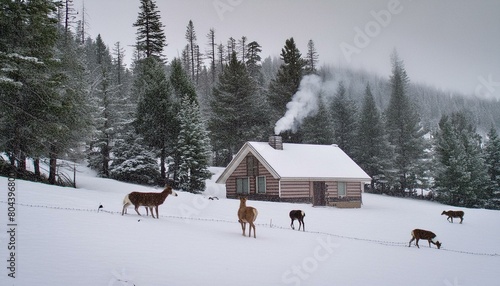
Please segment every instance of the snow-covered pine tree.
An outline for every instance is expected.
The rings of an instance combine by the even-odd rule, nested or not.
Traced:
[[[268,98],[269,103],[272,110],[271,118],[271,122],[275,122],[286,113],[286,106],[298,89],[304,73],[305,63],[299,50],[296,46],[294,39],[290,38],[285,41],[285,45],[281,52],[281,58],[283,62],[279,69],[275,78],[271,80],[269,85]],[[282,135],[284,142],[299,143],[302,141],[300,132],[294,133],[290,131],[285,131]]]
[[[113,150],[114,157],[110,169],[110,178],[126,182],[141,184],[154,185],[163,182],[158,182],[158,178],[160,178],[160,173],[158,170],[158,164],[156,160],[156,155],[153,151],[149,150],[145,147],[146,145],[140,137],[131,130],[127,134],[123,135],[122,138],[116,140]]]
[[[312,39],[308,41],[307,49],[308,48],[306,57],[305,58],[306,65],[305,66],[305,74],[316,74],[317,72],[317,64],[319,56],[315,47],[313,40]]]
[[[119,78],[115,76],[117,69],[112,62],[112,57],[107,47],[104,43],[100,35],[98,35],[95,44],[95,62],[96,66],[89,66],[90,70],[95,72],[90,75],[91,86],[90,93],[94,107],[95,113],[93,117],[95,130],[89,145],[88,163],[90,167],[98,171],[99,176],[109,177],[109,168],[113,141],[115,137],[117,124],[123,114],[120,114],[118,110],[119,104],[118,100],[119,92]]]
[[[486,208],[496,209],[500,209],[500,138],[498,135],[496,128],[493,125],[487,135],[488,140],[484,150],[485,162],[488,170],[488,174],[490,178],[490,189],[487,196]]]
[[[261,58],[260,54],[262,50],[260,45],[255,41],[251,41],[253,42],[248,43],[246,50],[246,65],[249,75],[257,82],[260,87],[263,87],[264,79],[261,70],[262,66],[261,65]]]
[[[193,192],[205,191],[205,180],[211,177],[210,171],[208,170],[211,148],[207,131],[205,126],[201,118],[198,103],[186,96],[182,100],[180,109],[176,119],[180,122],[180,130],[175,149],[179,157],[178,176],[178,187],[186,191]]]
[[[344,152],[350,156],[353,156],[357,142],[356,138],[357,126],[357,107],[354,101],[350,99],[344,86],[343,82],[340,81],[336,94],[331,103],[330,110],[332,121],[334,141]]]
[[[160,172],[162,180],[166,178],[166,169],[165,165],[168,154],[169,147],[173,139],[176,135],[177,125],[175,121],[175,112],[171,86],[166,76],[163,63],[156,57],[150,57],[140,61],[137,75],[134,84],[133,92],[135,97],[139,99],[137,109],[134,125],[137,133],[143,137],[145,143],[149,146],[158,149],[160,160]]]
[[[132,26],[137,27],[136,49],[140,59],[151,57],[155,57],[159,59],[163,59],[163,49],[166,45],[166,38],[164,32],[164,26],[161,21],[160,13],[154,0],[140,0],[141,4],[137,20]]]
[[[262,105],[266,103],[259,100],[256,84],[249,75],[244,64],[236,59],[236,52],[233,52],[231,60],[220,76],[218,84],[214,89],[211,103],[212,113],[209,123],[209,127],[212,145],[216,154],[216,164],[224,166],[230,161],[232,157],[246,141],[261,139],[268,125],[266,110]]]
[[[390,78],[391,94],[389,104],[385,112],[386,118],[386,131],[388,134],[388,139],[394,149],[395,158],[393,167],[396,171],[396,183],[393,187],[395,192],[399,193],[399,195],[405,195],[405,191],[416,185],[415,179],[424,176],[418,173],[418,164],[424,157],[424,141],[423,136],[425,132],[420,124],[420,118],[415,105],[410,99],[407,92],[409,81],[403,62],[399,57],[396,51],[391,54],[392,74]]]
[[[310,144],[331,144],[334,142],[332,129],[333,131],[332,121],[329,113],[323,99],[320,94],[318,101],[318,109],[316,113],[310,115],[304,119],[300,128],[303,135],[303,143]]]
[[[58,35],[57,31],[56,4],[51,1],[38,1],[37,3],[24,1],[3,1],[0,11],[0,94],[0,112],[2,120],[0,120],[0,139],[2,151],[8,154],[11,164],[22,170],[26,170],[26,158],[30,156],[36,157],[47,153],[46,145],[41,144],[45,128],[45,113],[49,107],[46,103],[56,97],[54,90],[60,82],[56,76],[51,64],[55,59],[55,47]],[[49,87],[48,82],[54,83]]]
[[[389,175],[384,173],[391,167],[392,153],[385,131],[381,115],[376,105],[370,86],[367,84],[365,91],[365,95],[359,117],[357,133],[356,137],[357,143],[353,158],[362,169],[372,178],[371,183],[371,189],[375,191],[377,181],[381,180],[381,183],[385,183],[384,180]]]
[[[197,39],[196,34],[192,20],[189,20],[189,22],[186,28],[185,38],[188,42],[187,46],[189,54],[190,64],[190,68],[191,80],[196,83],[195,72],[196,68],[195,61],[196,57],[195,53],[195,49],[197,45],[196,42]]]
[[[440,121],[439,125],[439,129],[436,135],[436,149],[437,171],[435,177],[434,189],[437,191],[437,200],[443,203],[456,206],[473,207],[483,207],[485,201],[489,180],[486,167],[481,152],[481,140],[471,120],[463,113],[454,113],[450,116],[444,115]]]

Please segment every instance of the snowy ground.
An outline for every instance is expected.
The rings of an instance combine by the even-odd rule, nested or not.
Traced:
[[[362,195],[364,204],[361,209],[341,209],[297,204],[248,201],[259,210],[256,239],[242,236],[236,214],[240,201],[224,198],[224,186],[213,183],[218,174],[209,183],[205,194],[199,196],[179,191],[179,197],[169,197],[159,209],[160,220],[138,215],[131,208],[126,216],[120,215],[123,196],[132,191],[162,191],[156,189],[97,178],[90,170],[80,166],[77,178],[78,189],[64,188],[16,180],[17,204],[15,218],[17,223],[15,242],[15,278],[8,277],[10,253],[8,249],[10,238],[7,207],[7,178],[0,176],[0,275],[0,285],[269,285],[498,285],[500,262],[500,211],[465,209],[464,224],[450,224],[440,212],[453,208],[435,203],[367,194]],[[414,246],[408,248],[412,228],[422,228],[434,231],[443,245],[442,249],[429,248],[426,241],[420,241],[420,250]],[[306,232],[290,230],[288,212],[293,209],[305,210]],[[217,196],[220,200],[209,200],[209,196]],[[102,204],[104,208],[98,212],[98,206]]]

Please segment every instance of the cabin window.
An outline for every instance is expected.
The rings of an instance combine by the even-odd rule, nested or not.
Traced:
[[[249,156],[246,158],[247,172],[247,176],[252,177],[258,176],[258,161],[255,157],[251,156]]]
[[[237,178],[236,181],[236,193],[239,194],[249,194],[249,179],[247,178]]]
[[[264,176],[258,176],[257,179],[257,193],[261,193],[262,194],[266,193],[266,177]]]
[[[346,195],[346,183],[344,182],[338,182],[338,196],[341,197],[345,197]]]

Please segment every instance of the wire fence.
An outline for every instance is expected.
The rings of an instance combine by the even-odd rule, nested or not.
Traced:
[[[319,231],[308,231],[305,233],[310,233],[324,235],[344,239],[365,242],[380,244],[382,245],[396,247],[408,247],[408,242],[397,242],[393,241],[379,240],[357,237],[343,235]],[[75,208],[54,206],[30,204],[16,203],[17,206],[36,208],[54,209],[56,210],[73,211],[93,213],[107,213],[112,215],[117,214],[121,215],[121,211],[114,211],[106,210],[100,207],[94,209],[86,208]],[[183,220],[202,221],[208,222],[229,223],[238,224],[237,220],[232,220],[209,218],[189,217],[170,215],[160,215],[160,217],[166,218]],[[449,249],[441,247],[441,250],[445,251],[470,255],[499,257],[500,254],[496,253],[490,253],[466,251],[461,250]],[[271,223],[258,223],[255,225],[259,226],[289,231],[293,231],[292,229]],[[5,201],[0,201],[0,203],[8,203]]]

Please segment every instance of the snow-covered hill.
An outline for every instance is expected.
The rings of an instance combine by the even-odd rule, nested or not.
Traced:
[[[202,196],[178,191],[179,197],[169,197],[159,209],[161,219],[137,215],[131,208],[126,216],[121,216],[122,198],[131,191],[162,191],[156,189],[99,178],[86,168],[80,166],[77,178],[78,189],[58,187],[16,180],[17,205],[15,216],[16,221],[15,278],[8,277],[10,253],[8,247],[10,236],[8,223],[7,178],[0,176],[0,266],[0,285],[255,285],[498,285],[500,262],[500,211],[465,209],[464,224],[450,224],[440,212],[453,208],[435,203],[367,194],[363,195],[362,209],[343,209],[297,204],[249,201],[248,205],[258,208],[257,239],[242,236],[236,213],[240,201],[225,198],[224,186],[215,184],[216,174],[207,184],[207,191]],[[429,248],[426,241],[420,241],[420,250],[414,246],[408,248],[412,228],[422,228],[434,231],[443,245],[441,249]],[[306,232],[291,230],[288,212],[293,209],[305,210]],[[213,201],[208,197],[219,197]],[[214,173],[222,170],[213,168]]]

